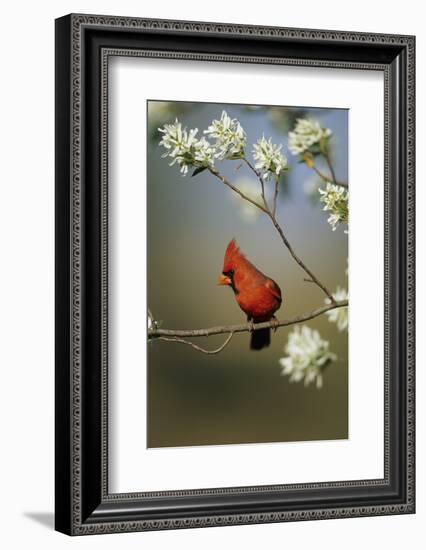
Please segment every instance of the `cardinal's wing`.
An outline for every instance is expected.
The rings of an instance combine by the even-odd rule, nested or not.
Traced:
[[[282,301],[282,297],[280,288],[272,279],[268,279],[266,283],[267,288],[269,289],[274,297],[281,302]]]

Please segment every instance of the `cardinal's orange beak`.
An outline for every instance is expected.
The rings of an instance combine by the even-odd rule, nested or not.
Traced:
[[[231,285],[232,284],[230,278],[225,276],[226,275],[221,274],[218,279],[218,283],[217,284],[221,286]]]

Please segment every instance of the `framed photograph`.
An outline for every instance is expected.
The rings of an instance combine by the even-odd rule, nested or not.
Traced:
[[[414,332],[415,38],[407,36],[71,14],[56,20],[56,530],[73,535],[414,513]]]

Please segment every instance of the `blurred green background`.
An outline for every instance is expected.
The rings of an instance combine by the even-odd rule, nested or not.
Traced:
[[[245,316],[236,303],[231,289],[217,286],[217,277],[221,273],[225,247],[234,236],[242,250],[255,265],[279,284],[283,293],[283,305],[276,315],[280,318],[288,318],[324,305],[324,295],[317,286],[303,281],[305,274],[290,256],[268,218],[262,214],[258,215],[209,173],[182,177],[177,166],[169,167],[169,159],[161,159],[164,150],[157,145],[161,137],[157,128],[178,118],[184,126],[199,128],[199,135],[225,109],[231,117],[237,117],[248,135],[247,153],[251,160],[252,143],[264,134],[281,144],[291,166],[281,185],[277,218],[298,255],[333,292],[338,285],[347,288],[347,268],[348,238],[342,226],[333,232],[317,199],[318,176],[288,152],[287,132],[292,129],[297,117],[310,116],[332,130],[333,163],[338,181],[348,181],[348,110],[148,101],[148,306],[163,328],[190,329],[245,322]],[[338,361],[325,370],[323,389],[287,381],[279,364],[291,327],[278,329],[269,348],[256,352],[249,349],[249,333],[237,334],[221,354],[208,356],[182,344],[157,341],[148,344],[148,436],[147,447],[153,447],[342,439],[348,438],[348,345],[346,332],[340,333],[325,315],[306,323],[330,342],[330,349],[338,355]],[[226,161],[217,163],[219,170],[232,181],[248,190],[257,190],[258,183],[241,161]],[[196,343],[207,348],[219,347],[226,335],[195,339]]]

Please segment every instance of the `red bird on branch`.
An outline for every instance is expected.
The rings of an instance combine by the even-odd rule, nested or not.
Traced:
[[[281,290],[276,283],[261,272],[250,262],[240,250],[234,238],[226,248],[222,273],[217,284],[229,286],[233,289],[237,303],[246,314],[248,322],[255,323],[267,322],[275,318],[274,313],[280,308],[282,301]],[[253,350],[260,350],[270,345],[270,328],[252,331],[250,347]]]

